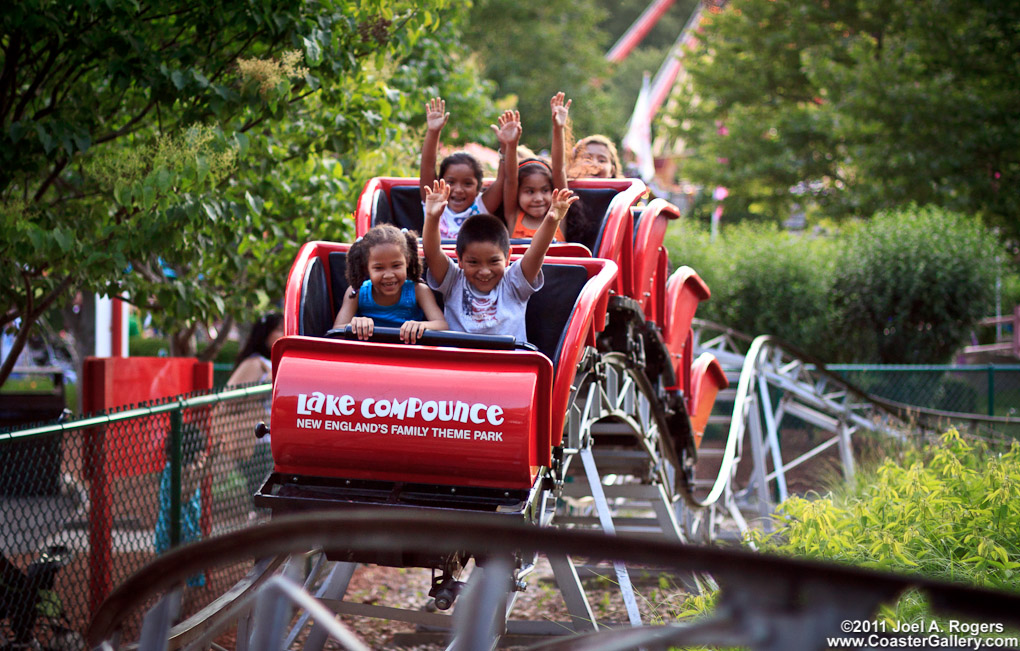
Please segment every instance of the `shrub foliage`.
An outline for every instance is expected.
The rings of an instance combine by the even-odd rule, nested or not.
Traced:
[[[940,208],[910,206],[894,212],[881,213],[844,233],[824,238],[790,234],[773,225],[744,222],[727,228],[712,242],[706,229],[684,222],[672,228],[667,243],[673,264],[694,267],[711,288],[712,298],[699,307],[698,315],[752,335],[773,334],[828,362],[897,363],[945,363],[965,342],[979,319],[992,311],[1000,246],[996,236],[977,221]]]
[[[764,549],[881,569],[917,572],[929,577],[1015,591],[1020,570],[1020,541],[1015,534],[1020,526],[1020,443],[1014,442],[1006,453],[993,454],[984,443],[967,443],[956,430],[948,430],[936,444],[923,451],[909,452],[901,464],[888,460],[873,471],[861,474],[845,491],[812,500],[793,496],[781,505],[778,515],[780,526],[772,535],[757,537]]]
[[[838,359],[886,363],[947,363],[980,318],[989,312],[994,298],[998,245],[996,237],[974,220],[936,207],[910,207],[899,211],[880,213],[849,235],[841,251],[833,282],[833,317],[839,340],[853,344],[838,351]]]
[[[811,352],[818,351],[827,337],[828,295],[833,269],[832,242],[821,239],[810,239],[780,231],[776,225],[746,221],[724,230],[715,243],[711,242],[708,233],[694,225],[682,224],[674,232],[668,244],[674,262],[694,267],[712,291],[711,299],[699,306],[698,316],[729,326],[752,335],[763,334],[775,335]]]

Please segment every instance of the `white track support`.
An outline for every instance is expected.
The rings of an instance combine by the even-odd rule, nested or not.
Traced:
[[[781,501],[789,497],[786,473],[836,445],[843,473],[848,478],[854,475],[853,434],[859,430],[877,431],[895,435],[888,413],[875,406],[866,395],[816,364],[806,363],[786,343],[767,336],[752,339],[734,331],[695,320],[693,328],[696,355],[711,352],[727,370],[741,370],[734,393],[728,433],[717,475],[713,478],[695,477],[695,494],[689,500],[694,508],[707,509],[710,521],[713,506],[721,503],[742,531],[747,529],[733,496],[746,492],[732,489],[744,437],[750,437],[752,458],[751,485],[758,499],[757,516],[770,516],[773,493]],[[784,460],[782,453],[782,426],[789,415],[832,435],[792,460]],[[694,516],[684,520],[702,526],[712,523]],[[771,403],[775,389],[783,393],[774,409]],[[727,416],[718,416],[709,420],[714,423],[726,422]],[[705,336],[711,330],[717,331],[711,336]]]
[[[567,556],[550,554],[547,557],[570,616],[574,632],[579,633],[597,631],[598,627],[594,615],[582,586],[573,561]]]
[[[494,558],[490,558],[484,567],[476,567],[472,572],[459,605],[453,615],[454,629],[459,632],[447,647],[447,651],[470,651],[495,649],[501,636],[506,632],[509,606],[510,579],[513,575],[513,565],[507,557],[499,556]]]
[[[756,397],[752,394],[748,398],[749,409],[747,430],[751,441],[753,465],[752,470],[752,483],[755,488],[758,506],[758,511],[763,520],[767,525],[768,517],[772,511],[772,502],[766,477],[767,465],[761,419]]]
[[[338,562],[333,564],[329,574],[314,596],[319,599],[341,599],[346,592],[350,582],[357,567],[357,563],[343,562]],[[328,630],[319,622],[315,622],[303,647],[304,651],[320,651],[328,638]],[[292,631],[285,644],[285,648],[290,648],[309,616],[307,611]]]
[[[761,403],[763,407],[762,412],[765,423],[767,442],[772,457],[772,466],[776,473],[778,500],[781,502],[788,498],[787,486],[780,448],[778,426],[784,410],[781,405],[774,414],[771,407],[772,404],[767,382],[759,381],[758,384]]]
[[[601,479],[590,448],[583,448],[579,452],[595,504],[601,526],[604,532],[610,535],[615,535],[615,529],[607,500],[602,486]],[[613,565],[628,614],[629,619],[632,626],[641,626],[641,619],[629,574],[625,564],[620,561],[614,561]]]

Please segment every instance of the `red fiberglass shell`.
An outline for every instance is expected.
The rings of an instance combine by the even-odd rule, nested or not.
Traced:
[[[665,311],[665,287],[668,270],[668,254],[663,244],[665,234],[669,221],[680,218],[679,208],[658,197],[648,203],[641,211],[641,216],[634,234],[634,250],[632,284],[628,294],[640,303],[646,319],[654,322],[664,329]]]
[[[550,465],[550,391],[553,365],[541,354],[528,351],[496,351],[371,343],[304,337],[285,337],[272,349],[275,372],[271,421],[272,449],[276,472],[285,474],[503,488],[531,488],[540,467]]]
[[[597,334],[605,329],[610,292],[618,281],[618,267],[613,261],[595,258],[546,257],[547,264],[569,264],[583,267],[589,277],[575,301],[573,313],[566,326],[556,362],[556,377],[539,373],[540,390],[536,394],[544,400],[551,393],[551,416],[537,415],[546,424],[548,433],[540,435],[547,442],[537,452],[540,463],[550,455],[550,447],[561,443],[566,414],[577,364],[588,346],[595,346]],[[278,391],[281,383],[291,382],[291,376],[279,377],[287,357],[298,354],[311,360],[317,353],[331,359],[338,345],[387,350],[388,363],[398,368],[403,352],[418,356],[418,351],[432,347],[377,344],[299,337],[299,319],[302,284],[306,269],[313,259],[318,261],[329,271],[329,253],[348,250],[350,245],[345,243],[314,241],[305,244],[298,253],[288,279],[285,300],[285,336],[273,348],[274,391]],[[429,361],[439,369],[446,368],[447,361],[473,357],[486,360],[485,364],[468,366],[452,361],[459,369],[472,368],[476,375],[470,379],[465,372],[456,376],[458,382],[463,381],[465,391],[478,387],[484,392],[502,392],[503,374],[503,359],[525,356],[548,361],[542,354],[519,351],[482,351],[474,349],[436,348]],[[359,369],[350,362],[345,368],[346,378],[361,378],[375,373],[375,358],[358,357]],[[330,363],[316,364],[304,362],[310,377],[339,377]],[[276,451],[277,429],[272,429],[277,469],[283,472]],[[412,375],[394,370],[394,381],[399,382]],[[478,485],[491,486],[493,482],[477,477]],[[451,377],[440,375],[437,381],[449,383]],[[277,418],[277,405],[274,397],[273,424]],[[377,472],[363,474],[372,478],[382,478]],[[482,473],[487,480],[492,475],[486,471],[468,471]],[[297,346],[290,341],[316,342]],[[461,385],[449,385],[460,392]],[[419,480],[402,477],[406,482]],[[335,392],[329,395],[347,395]],[[455,394],[454,399],[464,400]]]
[[[699,303],[710,298],[711,293],[708,287],[693,268],[682,266],[671,275],[666,284],[665,320],[664,339],[672,359],[678,382],[678,387],[690,400],[690,367],[692,362],[691,353],[685,349],[690,343],[691,324]],[[690,401],[687,407],[691,410],[694,406]]]

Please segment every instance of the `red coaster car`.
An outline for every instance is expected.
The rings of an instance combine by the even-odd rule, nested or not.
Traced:
[[[666,501],[684,490],[686,473],[697,452],[690,414],[695,405],[705,415],[725,379],[714,360],[702,360],[695,375],[685,350],[694,306],[708,294],[688,273],[667,281],[667,257],[662,240],[668,220],[679,216],[676,208],[659,199],[639,208],[645,189],[641,181],[587,179],[571,184],[581,198],[587,240],[553,246],[543,268],[546,285],[529,300],[526,317],[529,344],[507,338],[428,331],[418,345],[405,345],[384,328],[369,342],[347,340],[330,329],[345,290],[346,243],[310,242],[302,248],[291,270],[286,292],[285,335],[273,348],[274,383],[271,424],[274,471],[255,499],[278,512],[371,505],[381,508],[454,509],[548,525],[554,516],[555,499],[572,474],[582,474],[571,462],[582,452],[596,450],[600,473],[618,473],[661,488]],[[420,231],[423,218],[417,179],[381,178],[367,183],[355,218],[359,234],[384,221]],[[465,562],[465,558],[355,558],[384,564],[450,568]],[[582,456],[587,470],[596,458]]]

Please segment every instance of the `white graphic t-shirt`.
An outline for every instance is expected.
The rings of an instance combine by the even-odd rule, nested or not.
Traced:
[[[477,334],[514,335],[518,342],[527,342],[525,315],[528,298],[544,286],[544,274],[540,271],[533,286],[527,281],[518,261],[513,263],[507,268],[499,284],[489,293],[479,292],[467,281],[461,268],[450,261],[443,283],[438,285],[430,269],[427,275],[428,286],[442,293],[444,300],[444,315],[451,330]]]
[[[478,193],[474,202],[468,208],[461,212],[457,213],[452,211],[448,204],[439,220],[440,235],[442,239],[455,239],[464,221],[469,217],[476,214],[482,214],[488,212],[482,200],[482,194]],[[424,215],[424,208],[425,204],[423,200],[422,205]]]

